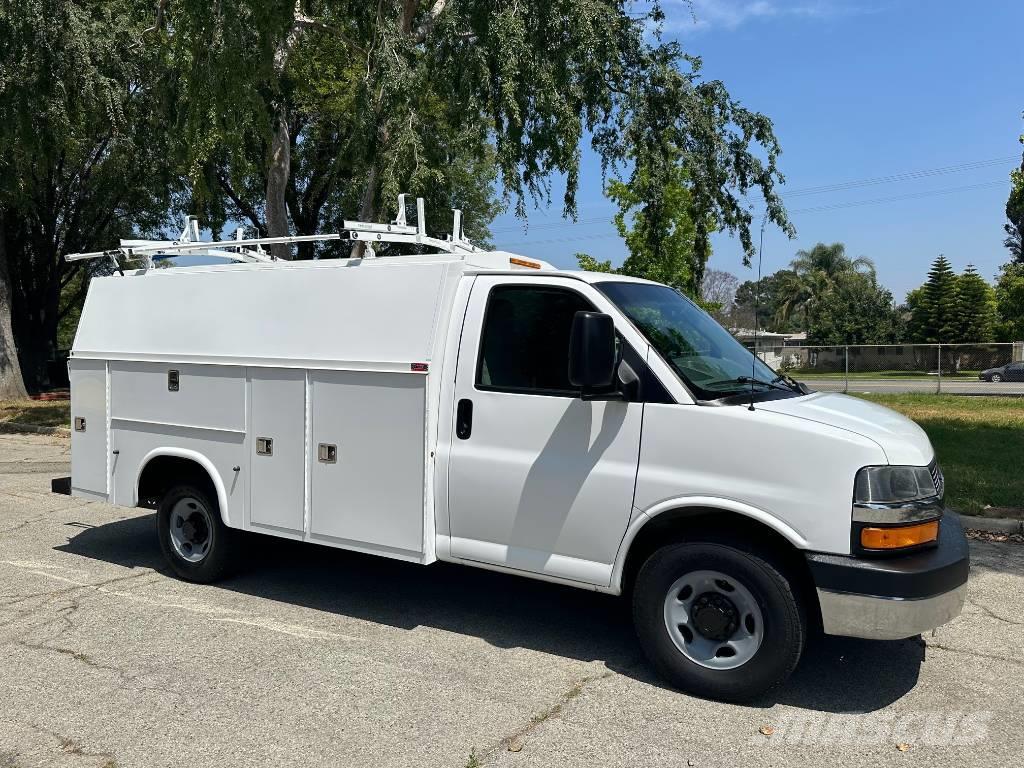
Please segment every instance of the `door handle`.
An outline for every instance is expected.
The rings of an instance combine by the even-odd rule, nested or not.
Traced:
[[[471,400],[463,398],[459,401],[457,406],[456,423],[456,436],[460,439],[466,440],[471,436],[472,428],[473,404]]]

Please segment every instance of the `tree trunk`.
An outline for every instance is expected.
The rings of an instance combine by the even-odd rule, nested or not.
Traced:
[[[11,311],[12,305],[12,296],[7,259],[5,231],[2,211],[0,211],[0,400],[27,397],[13,335]]]
[[[366,186],[361,201],[358,217],[358,221],[373,222],[376,212],[376,192],[378,171],[375,161],[371,166],[367,178]],[[362,258],[365,252],[366,242],[359,240],[354,245],[351,254],[353,258]]]
[[[282,104],[276,111],[273,137],[271,143],[266,192],[266,220],[269,237],[283,237],[289,235],[286,195],[287,186],[290,174],[290,136],[285,108]],[[291,259],[291,246],[284,244],[270,246],[272,255],[280,259]]]

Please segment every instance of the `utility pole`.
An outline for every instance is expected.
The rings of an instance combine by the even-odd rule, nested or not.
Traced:
[[[848,393],[849,387],[849,347],[848,345],[844,347],[844,393]]]

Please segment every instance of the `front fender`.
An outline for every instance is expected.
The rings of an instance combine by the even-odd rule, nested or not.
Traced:
[[[680,496],[661,501],[645,510],[637,511],[630,523],[619,547],[613,566],[609,587],[612,594],[622,594],[622,580],[626,562],[632,544],[642,529],[663,513],[686,508],[697,508],[714,509],[740,514],[767,526],[787,540],[797,549],[807,549],[809,543],[797,530],[765,511],[739,501],[726,498],[707,496]]]

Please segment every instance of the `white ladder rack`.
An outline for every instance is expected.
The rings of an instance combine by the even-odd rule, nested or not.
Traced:
[[[453,234],[441,239],[426,235],[424,199],[416,199],[417,213],[415,226],[408,224],[406,218],[406,195],[398,195],[398,217],[389,224],[344,220],[342,233],[256,238],[246,238],[242,226],[237,229],[235,239],[214,241],[199,240],[199,227],[197,218],[190,215],[178,239],[165,241],[122,239],[118,248],[100,251],[66,254],[64,258],[66,262],[103,258],[111,258],[116,269],[124,275],[117,257],[142,261],[145,269],[152,269],[155,256],[187,254],[221,257],[243,262],[258,262],[271,263],[278,260],[262,248],[267,245],[344,240],[366,243],[366,251],[363,258],[376,258],[374,244],[391,242],[422,245],[450,253],[474,253],[480,250],[463,236],[461,210],[453,209]]]

